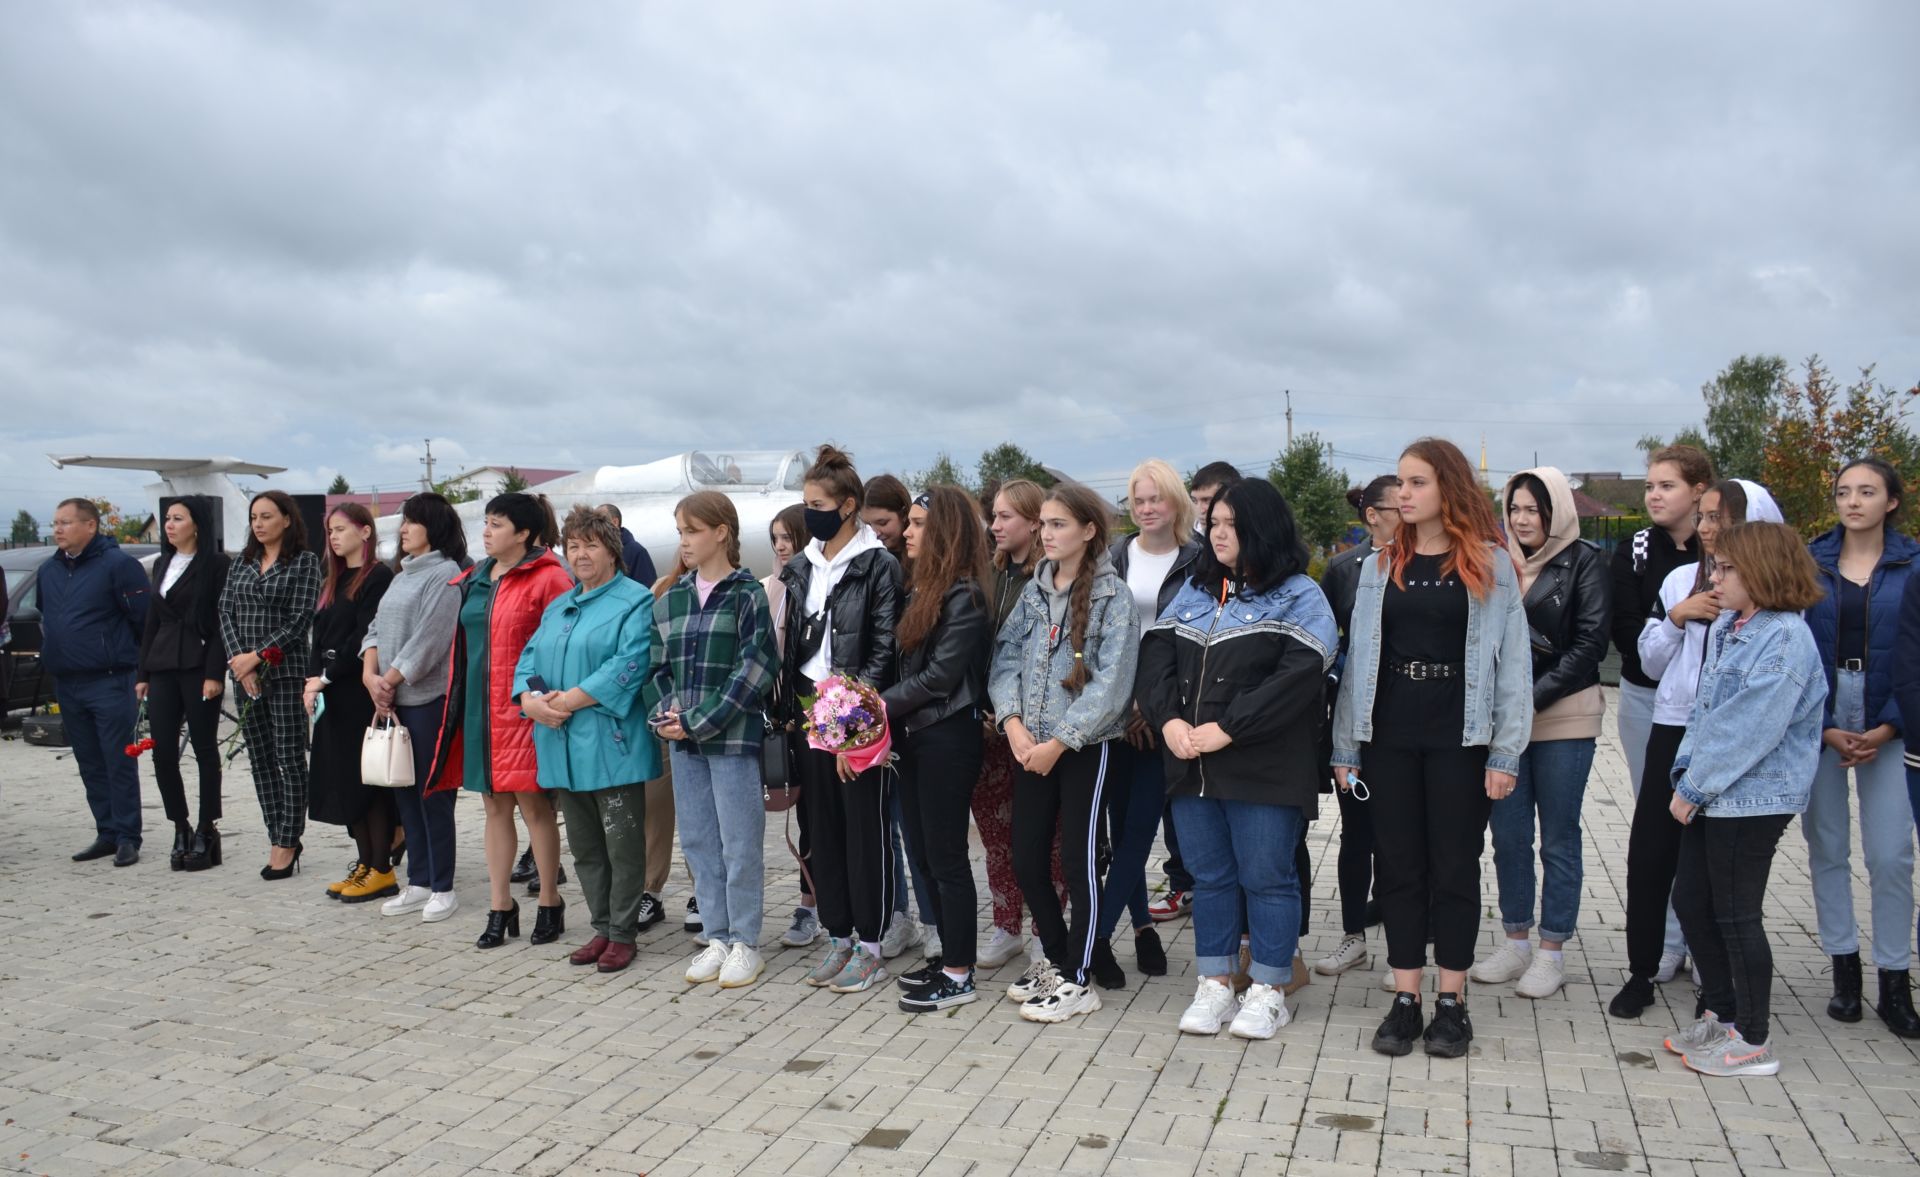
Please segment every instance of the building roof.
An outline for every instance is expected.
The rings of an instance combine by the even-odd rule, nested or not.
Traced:
[[[1575,489],[1571,492],[1578,516],[1582,519],[1600,517],[1616,517],[1625,513],[1617,507],[1599,500],[1579,489]]]
[[[503,476],[510,470],[517,470],[518,474],[531,486],[535,486],[577,473],[577,470],[524,467],[516,467],[495,464],[476,467],[463,471],[449,479],[450,483],[468,480],[486,474],[498,474]]]

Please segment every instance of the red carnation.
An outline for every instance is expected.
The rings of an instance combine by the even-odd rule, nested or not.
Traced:
[[[278,646],[268,646],[259,651],[259,657],[266,664],[273,667],[281,666],[285,660],[284,652]]]
[[[129,757],[138,757],[141,750],[138,742],[127,744],[123,750],[125,755]]]

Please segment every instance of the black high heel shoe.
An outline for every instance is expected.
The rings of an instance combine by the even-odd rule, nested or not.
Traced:
[[[184,870],[184,861],[191,851],[193,840],[193,827],[188,821],[175,821],[176,836],[170,854],[170,869],[174,871]]]
[[[182,869],[192,872],[205,870],[222,863],[221,836],[219,830],[210,822],[204,822],[194,833],[190,848],[182,863]]]
[[[288,879],[298,872],[301,854],[303,850],[303,844],[296,842],[293,856],[286,867],[276,869],[270,866],[263,866],[260,873],[263,880],[272,881]]]
[[[476,948],[488,949],[500,946],[508,936],[517,938],[520,934],[519,907],[517,901],[513,901],[508,910],[489,910],[485,929],[476,941]]]
[[[528,940],[530,946],[541,946],[556,940],[565,930],[564,914],[565,906],[564,902],[553,906],[537,906],[535,924]]]

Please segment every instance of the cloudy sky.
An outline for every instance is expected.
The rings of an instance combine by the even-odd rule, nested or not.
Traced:
[[[1087,477],[1151,456],[1264,464],[1284,440],[1282,389],[1293,390],[1296,430],[1319,430],[1363,479],[1419,432],[1446,433],[1505,470],[1539,459],[1577,470],[1632,467],[1635,438],[1698,419],[1698,385],[1739,352],[1820,353],[1841,373],[1871,361],[1903,388],[1920,378],[1919,6],[1901,3],[1471,4],[1005,4],[925,3],[10,4],[0,64],[0,508],[48,516],[57,497],[94,491],[136,501],[143,476],[50,468],[47,453],[230,455],[291,468],[276,485],[316,490],[341,471],[360,489],[417,479],[421,437],[445,463],[569,467],[642,461],[687,448],[788,447],[839,439],[867,472],[923,468],[943,448],[965,462],[1004,438]]]

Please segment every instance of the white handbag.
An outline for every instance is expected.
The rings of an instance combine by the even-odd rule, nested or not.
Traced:
[[[361,754],[361,771],[363,784],[370,786],[402,788],[415,786],[414,756],[410,732],[390,717],[383,721],[378,719],[364,733]]]

